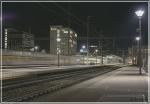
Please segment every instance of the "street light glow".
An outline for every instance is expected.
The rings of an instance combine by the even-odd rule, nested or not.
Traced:
[[[81,47],[84,49],[87,47],[84,45]]]
[[[144,13],[144,11],[143,10],[139,10],[134,13],[139,17],[142,17]]]
[[[80,52],[83,53],[83,49],[80,49]]]
[[[56,39],[58,43],[59,42],[62,40],[59,38]]]
[[[139,41],[140,39],[140,37],[136,37],[136,40]]]
[[[92,48],[96,48],[98,46],[94,45],[89,46]]]
[[[38,46],[33,47],[35,48],[36,51],[38,48]]]
[[[96,49],[95,52],[98,52],[98,49]]]

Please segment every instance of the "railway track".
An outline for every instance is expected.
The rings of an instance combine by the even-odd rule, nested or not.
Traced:
[[[35,78],[31,78],[30,80],[15,81],[11,82],[11,81],[3,84],[2,89],[2,101],[5,102],[18,102],[29,101],[34,98],[37,97],[39,97],[45,94],[51,93],[51,92],[59,90],[59,89],[67,87],[80,82],[97,76],[114,70],[120,68],[117,66],[102,66],[104,67],[99,67],[86,69],[82,69],[76,70],[59,72],[55,73],[48,73],[43,75],[39,75]]]

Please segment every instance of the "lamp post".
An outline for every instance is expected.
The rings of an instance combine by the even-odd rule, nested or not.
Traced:
[[[58,62],[58,68],[60,65],[60,44],[58,44],[61,40],[62,39],[58,38],[56,39],[57,43],[57,52]]]
[[[97,63],[97,57],[98,49],[95,50],[96,54],[96,65]]]
[[[36,46],[34,47],[35,51],[36,52],[37,52],[39,48],[40,47]]]
[[[81,53],[84,53],[85,51],[86,47],[87,46],[83,45],[80,50]],[[84,54],[83,55],[83,65],[84,63]]]
[[[89,64],[88,60],[89,62],[89,32],[90,28],[89,25],[90,17],[92,16],[87,16],[87,65]]]
[[[144,13],[144,11],[143,10],[139,10],[134,13],[137,15],[137,16],[139,20],[139,38],[136,39],[139,40],[139,48],[138,61],[139,70],[139,74],[142,74],[141,67],[142,69],[142,61],[141,48],[142,41],[141,34],[141,20]]]
[[[140,37],[138,35],[135,39],[137,42],[137,48],[138,52],[137,50],[138,53],[136,55],[140,54],[139,53],[140,45],[139,47],[140,43],[139,45],[140,39]],[[139,58],[137,55],[136,58],[137,56],[136,61],[136,65],[137,63],[137,58]]]

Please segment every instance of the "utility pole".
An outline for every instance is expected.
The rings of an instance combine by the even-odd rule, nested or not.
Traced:
[[[70,21],[70,15],[68,15],[68,29],[69,27],[68,32],[68,57],[70,54],[70,40],[69,42],[70,36],[70,24],[71,26]],[[70,13],[70,3],[68,3],[68,10]]]
[[[141,47],[142,42],[141,33],[141,18],[139,18],[139,35],[140,39],[139,44],[139,64],[140,74],[142,74],[142,70],[141,72],[142,68],[141,70],[142,66],[142,60]]]
[[[103,66],[103,52],[102,39],[101,40],[102,31],[99,35],[99,47],[101,59],[101,63]]]
[[[89,22],[90,16],[87,16],[87,66],[89,62],[88,63],[89,59],[89,39],[88,41],[89,33]]]
[[[133,52],[133,44],[132,46],[131,53],[132,61],[132,65],[136,64],[135,63]]]
[[[103,51],[102,44],[102,40],[100,41],[99,39],[99,47],[101,59],[101,64],[103,64]]]
[[[123,64],[125,64],[125,54],[123,49],[122,52]]]
[[[103,66],[103,50],[102,43],[102,39],[101,42],[101,59],[102,57],[101,62]]]
[[[138,60],[139,70],[139,74],[142,74],[142,68],[141,70],[142,66],[142,58],[141,47],[142,41],[141,28],[141,20],[144,13],[144,11],[143,10],[139,10],[134,13],[138,16],[139,22],[139,35],[140,39],[139,44],[139,55]]]

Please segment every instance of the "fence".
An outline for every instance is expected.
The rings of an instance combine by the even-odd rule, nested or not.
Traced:
[[[2,64],[5,65],[18,65],[22,64],[35,65],[58,65],[58,56],[56,55],[42,53],[34,52],[15,51],[13,50],[2,50]],[[59,58],[59,64],[62,65],[76,65],[87,64],[87,59],[85,55],[83,58],[83,55],[78,55],[68,56],[60,55]],[[116,64],[120,63],[121,58],[114,56],[113,55],[111,59],[107,56],[108,57],[103,57],[103,63],[106,64]],[[93,57],[89,56],[89,60],[88,63],[93,65],[94,64],[101,64],[101,57],[99,56],[97,57]]]

